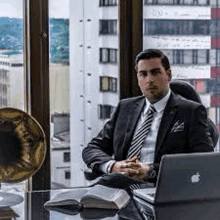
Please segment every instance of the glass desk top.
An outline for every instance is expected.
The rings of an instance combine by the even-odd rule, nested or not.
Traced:
[[[9,219],[24,220],[79,220],[84,219],[97,220],[101,219],[110,220],[157,220],[204,220],[209,220],[220,219],[220,200],[210,201],[191,202],[179,204],[171,204],[154,207],[155,213],[156,216],[150,218],[143,214],[142,210],[139,205],[131,198],[129,202],[125,207],[118,211],[113,210],[111,211],[100,211],[100,209],[96,209],[84,210],[80,212],[75,212],[64,213],[56,211],[50,211],[44,208],[44,203],[60,193],[67,191],[72,189],[60,189],[58,190],[35,191],[33,192],[24,192],[12,191],[8,192],[7,191],[8,195],[4,195],[4,191],[0,191],[0,206],[3,208],[0,208],[0,219],[9,220]]]
[[[22,192],[12,191],[8,192],[0,191],[0,205],[2,208],[0,208],[0,219],[32,220],[71,220],[92,219],[96,220],[100,219],[113,220],[142,220],[143,218],[139,212],[135,203],[131,198],[129,203],[119,211],[115,210],[88,209],[84,209],[80,212],[74,211],[70,209],[65,211],[66,212],[60,211],[49,210],[43,207],[44,203],[60,193],[71,190],[71,188],[67,189],[51,190],[40,191],[26,192]],[[1,197],[3,202],[2,206],[1,205]]]

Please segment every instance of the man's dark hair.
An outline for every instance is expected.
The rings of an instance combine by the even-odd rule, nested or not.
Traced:
[[[134,67],[136,68],[137,65],[140,60],[148,60],[152,58],[161,58],[161,62],[165,70],[168,70],[170,68],[170,64],[168,59],[166,55],[161,51],[157,49],[147,49],[139,53],[136,57],[135,62],[136,66]]]

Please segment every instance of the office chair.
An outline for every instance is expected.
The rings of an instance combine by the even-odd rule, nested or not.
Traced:
[[[202,103],[201,99],[199,95],[193,87],[192,85],[185,81],[176,79],[171,81],[170,86],[171,90],[176,94],[178,94],[187,99],[200,103]],[[208,125],[211,138],[213,142],[215,148],[218,141],[219,136],[218,131],[215,125],[212,120],[208,117]]]
[[[185,81],[175,79],[177,80],[172,80],[170,83],[170,87],[172,91],[176,94],[178,94],[187,99],[200,103],[202,103],[201,99],[199,95],[193,87],[192,85]],[[211,138],[213,142],[214,147],[215,147],[218,141],[219,135],[217,129],[215,125],[209,117],[208,118],[208,125]],[[93,173],[91,169],[90,170],[89,168],[84,171],[84,175],[87,180],[93,180],[97,178],[100,174]]]

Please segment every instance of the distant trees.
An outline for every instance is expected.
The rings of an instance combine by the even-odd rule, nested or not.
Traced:
[[[67,19],[57,19],[53,18],[51,19],[50,20],[50,48],[51,60],[49,61],[56,63],[64,63],[69,64],[69,20]]]
[[[56,18],[52,18],[50,19],[49,28],[50,26],[49,33],[49,37],[50,37],[49,41],[50,45],[50,62],[57,63],[62,63],[69,64],[69,19]],[[23,48],[23,19],[16,18],[0,17],[0,49],[8,49],[12,50],[12,55],[16,51],[22,50]]]
[[[23,47],[23,19],[13,18],[4,17],[0,17],[0,49],[22,49]]]

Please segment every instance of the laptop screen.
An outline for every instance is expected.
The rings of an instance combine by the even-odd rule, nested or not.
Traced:
[[[165,203],[182,201],[199,200],[213,199],[220,198],[220,189],[219,185],[220,181],[220,170],[218,165],[220,164],[220,153],[200,153],[180,154],[164,155],[161,161],[157,184],[155,203]]]

